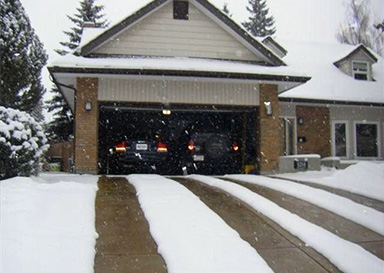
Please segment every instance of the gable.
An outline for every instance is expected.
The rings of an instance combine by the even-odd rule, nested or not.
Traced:
[[[97,46],[89,53],[96,55],[145,56],[174,57],[186,57],[220,59],[259,62],[268,62],[268,59],[261,53],[257,52],[253,46],[243,42],[241,42],[201,10],[201,6],[193,1],[189,1],[189,9],[188,20],[175,20],[173,10],[173,1],[169,1],[146,16],[135,22],[124,30]]]
[[[357,50],[352,51],[349,55],[338,61],[334,63],[338,68],[346,74],[352,77],[353,77],[353,63],[356,62],[365,63],[367,67],[368,71],[368,80],[372,80],[372,66],[377,60],[368,50],[360,46],[356,49]]]

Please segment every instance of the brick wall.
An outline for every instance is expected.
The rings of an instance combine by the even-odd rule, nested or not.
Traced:
[[[297,129],[297,133],[298,139],[297,148],[298,154],[318,154],[322,157],[326,157],[331,155],[331,139],[330,112],[329,108],[325,107],[297,106],[296,109],[297,120],[299,121],[300,117],[303,121],[303,124],[301,126],[298,122]],[[304,139],[305,137],[305,142],[299,142],[299,139]]]
[[[93,174],[97,173],[98,167],[98,89],[98,78],[77,78],[77,85],[76,99],[75,112],[75,160],[76,172],[81,173],[88,173]],[[86,111],[85,106],[86,102],[91,102],[92,107],[91,111]]]
[[[71,169],[70,163],[70,159],[73,157],[74,147],[72,139],[71,141],[66,141],[55,143],[50,143],[50,147],[46,155],[51,158],[61,159],[61,166],[60,170],[66,172],[70,172],[70,167]]]
[[[265,84],[260,84],[260,104],[258,124],[258,132],[259,140],[258,138],[259,146],[258,144],[259,149],[258,153],[259,161],[259,167],[260,173],[264,174],[276,172],[278,171],[279,157],[279,145],[280,141],[279,136],[279,115],[278,94],[277,85]],[[264,102],[270,102],[272,107],[273,113],[271,116],[267,116],[266,109]]]

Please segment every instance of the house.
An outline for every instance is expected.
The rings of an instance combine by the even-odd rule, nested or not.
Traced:
[[[177,136],[195,119],[207,119],[214,123],[225,123],[241,142],[241,162],[243,166],[257,164],[259,173],[271,173],[279,171],[279,156],[308,153],[316,153],[324,157],[335,155],[348,159],[357,158],[373,158],[378,159],[382,157],[383,97],[377,102],[377,85],[383,87],[382,75],[377,77],[377,63],[382,61],[363,46],[345,52],[324,68],[321,80],[311,76],[317,67],[303,65],[311,59],[295,54],[302,51],[293,45],[286,48],[271,38],[261,41],[257,40],[206,0],[155,0],[110,28],[103,30],[90,28],[85,29],[82,41],[76,52],[53,61],[48,68],[53,80],[63,94],[74,113],[75,121],[75,137],[74,162],[77,173],[102,173],[106,169],[108,149],[117,139],[123,130],[150,130],[159,124],[166,124],[168,135],[177,141]],[[376,95],[367,94],[366,101],[361,102],[361,92],[368,93],[366,84],[372,86]],[[316,91],[313,87],[328,88],[321,84],[327,76],[332,89]],[[352,97],[335,95],[339,85]],[[341,75],[328,74],[329,67]],[[343,80],[341,84],[334,84],[339,78]],[[322,58],[315,54],[314,59]]]
[[[322,158],[331,157],[337,157],[343,160],[378,160],[383,159],[384,105],[384,73],[383,60],[368,49],[362,45],[354,46],[338,44],[325,44],[283,41],[278,45],[283,44],[286,56],[282,59],[289,65],[306,68],[306,72],[312,79],[305,84],[279,95],[281,134],[281,148],[280,155],[307,154],[319,154]],[[272,46],[266,45],[273,50]]]

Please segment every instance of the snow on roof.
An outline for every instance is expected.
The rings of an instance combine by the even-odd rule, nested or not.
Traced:
[[[378,60],[377,64],[373,64],[373,77],[375,81],[367,81],[355,80],[353,77],[346,74],[333,64],[353,51],[359,46],[354,46],[339,44],[326,44],[302,42],[282,41],[281,44],[288,52],[287,56],[283,59],[292,69],[300,69],[306,72],[312,79],[306,83],[288,91],[280,95],[281,98],[320,100],[375,103],[384,103],[384,64],[383,59],[376,54],[370,51]]]
[[[96,38],[108,29],[106,28],[87,27],[83,29],[83,34],[82,32],[81,40],[78,47],[76,51],[80,50],[81,48]]]
[[[102,69],[115,69],[138,70],[151,70],[205,72],[236,73],[245,74],[271,75],[278,76],[286,76],[288,82],[290,77],[308,77],[308,73],[303,73],[302,70],[292,69],[292,67],[286,66],[275,67],[232,61],[194,58],[182,57],[147,57],[115,58],[88,58],[70,54],[51,61],[48,67],[75,68]]]

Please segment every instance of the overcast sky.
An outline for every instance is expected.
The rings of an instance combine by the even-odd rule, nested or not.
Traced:
[[[270,14],[274,16],[277,30],[276,37],[280,39],[290,40],[292,39],[319,42],[336,42],[335,38],[335,34],[341,22],[344,21],[346,12],[346,3],[351,0],[266,0],[270,10]],[[67,36],[63,34],[63,30],[68,30],[74,25],[65,15],[73,15],[77,13],[76,9],[79,5],[80,0],[21,0],[24,7],[38,36],[44,44],[50,58],[55,58],[58,56],[54,51],[54,49],[60,48],[59,41],[67,41]],[[113,24],[122,20],[127,16],[150,1],[151,0],[97,0],[96,3],[106,6],[104,12],[108,20]],[[245,10],[249,0],[210,0],[210,2],[220,8],[226,2],[236,22],[240,23],[244,21],[248,18],[248,12]],[[367,0],[371,6],[373,16],[379,21],[383,20],[384,8],[384,0]],[[44,84],[48,89],[50,86],[46,71],[44,74]]]

